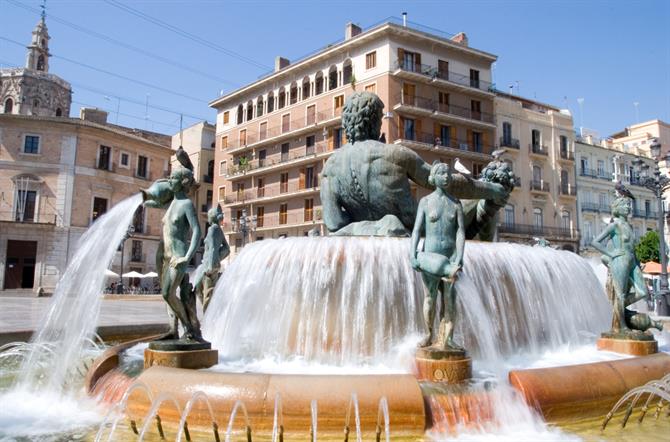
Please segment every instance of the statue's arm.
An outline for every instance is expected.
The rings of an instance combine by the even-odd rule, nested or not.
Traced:
[[[411,238],[411,259],[415,260],[417,256],[418,250],[417,250],[421,236],[421,232],[423,231],[424,227],[425,217],[424,200],[422,199],[419,203],[417,213]]]
[[[189,248],[185,257],[186,258],[186,262],[190,262],[198,247],[200,242],[201,236],[201,231],[199,223],[197,217],[195,208],[190,200],[188,205],[187,203],[186,215],[192,234],[190,243]]]
[[[447,191],[449,194],[459,199],[475,199],[498,200],[503,200],[508,197],[508,193],[501,184],[476,180],[457,173],[453,173]]]
[[[426,162],[417,154],[413,151],[403,146],[399,146],[399,149],[397,155],[401,156],[404,168],[407,172],[408,177],[417,184],[425,188],[434,189],[433,185],[429,184],[428,180],[429,174],[430,176],[431,165]]]
[[[465,232],[464,213],[463,208],[460,202],[456,205],[457,209],[457,217],[458,229],[456,235],[456,244],[454,258],[452,261],[457,267],[462,267],[464,254],[465,240]]]
[[[148,199],[144,201],[143,205],[147,208],[151,208],[164,209],[168,207],[168,205],[165,205],[161,204],[157,201]]]
[[[609,258],[612,258],[606,246],[607,240],[613,235],[615,226],[612,222],[607,228],[600,233],[597,237],[592,240],[591,246],[593,247],[601,253]]]
[[[230,248],[228,243],[226,240],[222,230],[220,231],[221,239],[221,243],[219,249],[219,256],[220,260],[222,260],[226,258],[230,253]]]

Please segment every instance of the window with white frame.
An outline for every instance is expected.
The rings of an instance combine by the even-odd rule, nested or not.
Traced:
[[[14,220],[18,222],[33,222],[38,220],[38,202],[40,182],[38,178],[31,175],[22,175],[12,179],[14,183],[15,192],[14,193]]]
[[[126,169],[130,168],[130,154],[127,152],[122,152],[124,151],[120,152],[119,161],[119,166]]]

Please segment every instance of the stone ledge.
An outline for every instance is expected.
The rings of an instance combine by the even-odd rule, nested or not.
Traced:
[[[619,339],[607,338],[603,337],[598,339],[597,344],[597,349],[636,356],[644,356],[656,353],[658,352],[658,343],[654,340],[641,340]]]
[[[218,363],[218,350],[212,349],[181,351],[163,351],[146,348],[144,354],[144,369],[154,366],[159,366],[176,368],[197,369],[208,368]]]

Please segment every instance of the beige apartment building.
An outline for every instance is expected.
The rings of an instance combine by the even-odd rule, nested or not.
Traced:
[[[545,238],[553,246],[577,252],[579,237],[577,203],[577,185],[575,173],[575,150],[573,120],[569,112],[543,103],[513,95],[497,92],[495,99],[495,111],[498,146],[506,151],[501,158],[511,164],[518,180],[507,206],[500,212],[498,232],[500,240],[533,244],[535,238]]]
[[[345,100],[356,91],[375,92],[385,104],[382,130],[387,143],[400,143],[415,150],[428,161],[439,160],[449,163],[456,158],[477,174],[490,159],[495,145],[494,95],[491,83],[491,64],[497,59],[494,55],[469,47],[465,34],[450,36],[439,35],[389,22],[374,27],[364,32],[352,23],[346,26],[344,40],[294,63],[278,56],[273,73],[211,102],[217,110],[214,195],[226,211],[225,232],[230,235],[230,244],[239,247],[250,241],[287,236],[301,236],[316,228],[324,235],[319,198],[319,175],[325,162],[332,152],[347,142],[341,124],[341,113]],[[416,197],[424,195],[421,188]]]
[[[172,136],[171,145],[174,152],[180,145],[187,152],[194,166],[194,175],[198,183],[198,187],[192,196],[194,204],[197,210],[201,228],[204,236],[207,225],[207,211],[213,206],[213,187],[214,169],[215,125],[204,121],[186,128]],[[176,167],[178,163],[176,157],[172,156],[172,167]],[[195,260],[199,263],[199,256]]]
[[[635,198],[632,212],[630,219],[636,241],[650,229],[656,230],[658,225],[657,201],[652,192],[639,184],[639,180],[634,170],[633,161],[640,157],[648,167],[653,167],[653,162],[649,157],[649,151],[641,147],[626,147],[620,143],[614,143],[611,139],[599,140],[592,136],[580,136],[575,143],[576,149],[578,173],[577,178],[579,223],[582,234],[580,246],[582,254],[601,255],[590,246],[594,238],[599,235],[609,222],[611,215],[611,203],[615,197],[615,183],[620,182],[626,186]]]

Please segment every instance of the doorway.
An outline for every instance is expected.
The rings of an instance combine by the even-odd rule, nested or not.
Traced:
[[[16,289],[25,288],[29,289],[34,287],[34,282],[36,261],[37,241],[23,241],[9,240],[7,247],[7,255],[5,271],[5,289]]]

